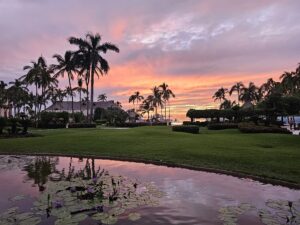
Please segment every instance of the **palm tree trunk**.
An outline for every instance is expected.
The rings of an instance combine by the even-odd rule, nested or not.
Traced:
[[[37,108],[38,94],[38,87],[36,82],[35,84],[36,88],[36,92],[35,107],[35,123],[36,129],[38,127],[37,116]]]
[[[73,92],[71,82],[71,75],[69,72],[68,76],[69,80],[69,85],[71,93],[71,99],[72,113],[72,118],[74,118],[74,111],[73,96]]]
[[[95,69],[93,66],[91,73],[91,102],[90,117],[90,123],[92,122],[93,116],[93,110],[94,106],[93,108],[94,93],[94,75]]]
[[[167,101],[165,101],[165,120],[167,120]]]
[[[79,98],[80,98],[79,103],[80,103],[80,111],[82,113],[82,107],[81,107],[81,89],[79,90]],[[81,88],[81,87],[80,87]]]

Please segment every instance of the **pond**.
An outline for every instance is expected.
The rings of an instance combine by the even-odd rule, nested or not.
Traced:
[[[132,225],[175,224],[226,224],[230,225],[237,224],[249,225],[258,224],[300,224],[300,191],[280,186],[274,186],[247,179],[242,179],[226,175],[146,164],[121,161],[81,158],[36,156],[0,156],[0,225],[20,224],[24,225],[49,224],[61,225],[92,224],[128,224]]]

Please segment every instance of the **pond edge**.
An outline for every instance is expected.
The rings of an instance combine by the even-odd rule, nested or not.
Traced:
[[[195,166],[183,164],[179,164],[165,161],[150,160],[128,157],[104,156],[99,155],[87,154],[82,155],[80,154],[69,154],[47,153],[17,153],[1,152],[0,155],[14,156],[36,156],[67,157],[86,158],[90,158],[108,160],[124,161],[148,164],[151,164],[159,166],[164,166],[174,168],[179,168],[192,170],[197,171],[207,172],[231,176],[244,179],[251,179],[255,181],[258,181],[264,184],[269,184],[273,185],[286,187],[291,189],[300,190],[300,184],[290,182],[282,180],[272,178],[253,175],[248,174],[241,172],[232,171],[212,168]]]

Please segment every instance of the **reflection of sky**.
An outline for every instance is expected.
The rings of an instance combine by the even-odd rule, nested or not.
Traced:
[[[201,221],[204,224],[217,224],[220,222],[217,217],[218,209],[224,206],[237,204],[247,202],[259,207],[265,207],[265,202],[269,199],[282,199],[294,201],[300,199],[300,191],[293,190],[283,187],[270,185],[266,185],[247,179],[241,179],[230,176],[191,170],[176,168],[172,168],[148,164],[118,161],[108,160],[95,160],[96,170],[99,166],[111,174],[120,175],[143,182],[153,182],[162,191],[166,194],[161,200],[161,204],[158,209],[141,209],[144,218],[150,221],[162,224],[183,224],[183,220],[187,224],[197,224]],[[32,187],[32,181],[22,183],[27,174],[12,170],[7,172],[0,171],[0,178],[1,182],[0,191],[0,210],[9,203],[6,198],[21,194],[35,196],[38,194],[38,187]],[[67,173],[69,166],[70,158],[64,157],[60,157],[59,164],[55,167],[59,170],[64,169]],[[77,169],[84,167],[86,159],[80,162],[77,158],[72,158],[72,165]],[[252,221],[251,215],[248,221]]]

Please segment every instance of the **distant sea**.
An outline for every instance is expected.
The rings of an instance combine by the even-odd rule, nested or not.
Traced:
[[[295,122],[296,124],[300,124],[300,116],[295,116],[294,119],[295,117]],[[288,122],[288,117],[284,117],[284,124],[286,124],[287,126]],[[278,117],[278,120],[281,121],[281,117]]]

